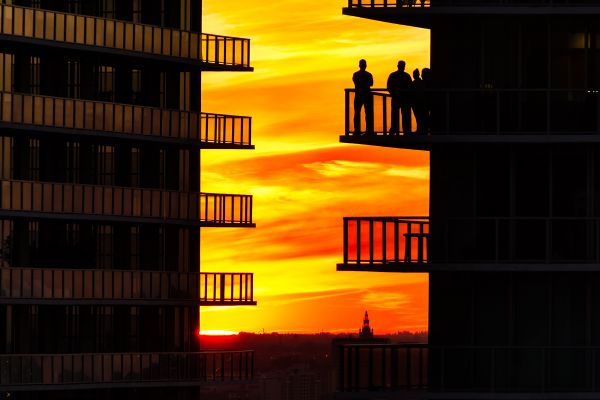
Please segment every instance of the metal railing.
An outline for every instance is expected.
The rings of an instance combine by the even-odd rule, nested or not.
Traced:
[[[344,221],[343,246],[344,257],[342,269],[374,270],[424,264],[600,264],[600,218],[576,217],[456,217],[430,219],[426,217],[345,217]]]
[[[518,392],[550,393],[555,392],[598,392],[600,388],[600,377],[596,372],[600,356],[600,347],[584,346],[450,346],[441,347],[422,344],[352,344],[341,346],[338,373],[338,390],[344,392],[426,390],[432,392],[479,392],[483,393]]]
[[[2,4],[0,8],[0,34],[39,40],[46,40],[61,43],[106,48],[154,56],[173,57],[177,59],[186,59],[221,67],[250,68],[250,39],[207,34],[116,20]]]
[[[424,110],[427,134],[435,135],[559,135],[600,135],[600,90],[593,89],[436,89],[422,92],[419,102]],[[374,108],[374,134],[382,136],[389,135],[392,109],[391,97],[386,89],[372,89]],[[354,105],[355,89],[345,89],[345,135],[354,135]],[[361,114],[361,130],[366,132],[364,113],[364,109]],[[416,133],[416,122],[413,115],[412,133]],[[414,92],[408,96],[416,96]]]
[[[578,6],[599,6],[596,0],[525,0],[494,0],[492,1],[480,0],[390,0],[348,0],[348,8],[415,8],[426,7],[463,6],[496,7],[500,6],[511,7],[532,7],[551,6],[556,7],[577,5]]]
[[[62,214],[77,214],[86,215],[143,218],[153,218],[165,220],[180,220],[207,225],[252,225],[252,195],[243,195],[204,193],[194,193],[105,186],[8,180],[0,180],[1,210],[8,211]]]
[[[127,270],[70,269],[38,268],[0,268],[0,301],[21,300],[65,300],[72,301],[93,300],[97,301],[132,300],[157,301],[188,301],[204,305],[255,304],[253,297],[253,273],[203,273]]]
[[[428,261],[428,251],[429,221],[428,217],[345,217],[343,238],[344,264],[354,264],[359,265],[364,264],[367,269],[369,265],[379,265],[405,263],[413,263],[422,264]]]
[[[225,352],[167,353],[94,353],[72,354],[0,355],[0,385],[6,388],[24,386],[35,391],[35,386],[54,385],[68,385],[129,384],[141,384],[155,382],[200,384],[204,382],[231,382],[248,381],[253,379],[254,355],[253,351],[229,351]]]
[[[253,285],[254,277],[252,273],[201,273],[200,296],[201,303],[208,305],[223,305],[246,304],[255,304],[254,298]]]
[[[108,132],[112,134],[141,135],[140,136],[196,141],[201,143],[246,146],[251,146],[251,117],[209,113],[200,113],[143,106],[25,94],[0,92],[0,121],[5,123],[55,128]]]

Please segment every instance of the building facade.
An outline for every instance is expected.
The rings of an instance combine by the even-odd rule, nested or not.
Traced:
[[[429,344],[368,347],[348,346],[341,357],[340,393],[384,390],[393,398],[414,397],[419,391],[424,398],[597,398],[600,381],[598,377],[600,314],[600,273],[600,211],[598,200],[600,184],[600,86],[599,2],[580,0],[499,1],[483,0],[378,1],[350,0],[344,14],[429,29],[431,44],[431,77],[424,95],[430,117],[427,133],[405,132],[397,137],[389,135],[391,100],[386,90],[374,89],[376,136],[355,136],[351,125],[353,89],[346,90],[346,131],[342,142],[428,151],[430,158],[430,204],[428,217],[345,218],[344,225],[344,259],[338,270],[429,273]]]
[[[201,112],[201,71],[249,71],[249,40],[201,33],[201,0],[2,0],[0,6],[0,397],[22,399],[194,399],[205,381],[246,382],[252,378],[253,352],[202,352],[198,345],[199,306],[226,305],[254,305],[252,273],[200,273],[200,227],[252,227],[252,196],[208,193],[200,189],[200,149],[251,149],[251,118]]]

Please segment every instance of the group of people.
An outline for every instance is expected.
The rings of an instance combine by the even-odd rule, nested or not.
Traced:
[[[405,70],[407,64],[402,60],[397,63],[397,70],[390,74],[387,81],[387,89],[391,97],[391,117],[389,135],[400,135],[400,119],[402,123],[402,130],[404,134],[412,133],[412,120],[411,113],[414,113],[417,125],[416,133],[427,133],[429,129],[430,111],[425,90],[431,86],[431,71],[427,68],[423,68],[421,72],[415,68],[412,78]],[[359,71],[354,73],[353,80],[355,87],[354,110],[354,135],[361,135],[361,121],[360,116],[362,107],[365,111],[366,134],[374,134],[374,121],[373,98],[371,91],[373,84],[373,75],[366,70],[367,64],[363,58],[359,63]]]

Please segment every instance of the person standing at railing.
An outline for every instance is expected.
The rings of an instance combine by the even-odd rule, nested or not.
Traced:
[[[422,134],[427,132],[426,124],[427,116],[426,94],[425,91],[425,82],[421,78],[419,70],[415,69],[413,72],[413,80],[414,96],[412,104],[412,109],[415,116],[417,126],[416,127],[416,133]]]
[[[400,111],[402,115],[402,130],[404,134],[412,133],[411,118],[411,104],[413,88],[412,80],[409,74],[405,72],[406,62],[401,60],[397,63],[398,70],[391,73],[388,78],[387,87],[392,99],[391,104],[391,121],[389,135],[399,135]]]
[[[361,135],[361,122],[360,118],[361,110],[364,106],[365,111],[366,129],[366,134],[374,134],[374,120],[373,99],[371,91],[371,87],[373,86],[373,78],[372,74],[366,71],[367,65],[366,60],[362,59],[359,62],[359,71],[356,71],[353,75],[353,80],[355,87],[354,110],[354,135]]]

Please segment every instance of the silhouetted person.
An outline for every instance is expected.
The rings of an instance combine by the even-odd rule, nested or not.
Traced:
[[[423,129],[421,129],[421,133],[429,133],[431,126],[431,116],[433,104],[432,94],[430,91],[433,87],[431,72],[430,68],[422,68],[421,75],[424,93],[424,107],[423,111],[422,120]]]
[[[365,112],[366,128],[366,134],[374,134],[374,120],[373,99],[371,91],[371,87],[373,86],[373,78],[372,74],[366,71],[367,63],[363,58],[359,62],[359,70],[353,74],[353,80],[355,87],[354,110],[354,135],[361,135],[361,122],[360,117],[361,109],[364,105]]]
[[[426,99],[425,84],[420,76],[419,70],[415,69],[413,72],[413,80],[414,96],[412,104],[412,109],[415,116],[416,121],[417,125],[416,130],[417,133],[426,133],[426,119],[427,110]]]
[[[389,133],[396,136],[399,132],[400,111],[402,114],[402,129],[405,135],[411,132],[411,106],[412,80],[409,74],[405,72],[406,63],[403,61],[398,61],[398,70],[390,73],[387,83],[387,88],[392,98],[391,111],[391,124]]]

